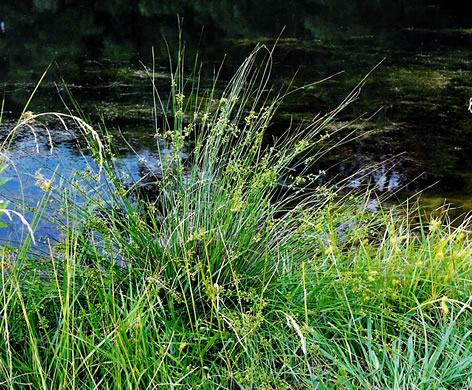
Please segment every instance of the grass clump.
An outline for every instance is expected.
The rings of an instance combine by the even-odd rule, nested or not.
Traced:
[[[63,240],[43,256],[32,256],[29,245],[10,269],[2,271],[0,341],[0,384],[11,389],[109,388],[152,389],[160,387],[301,389],[362,388],[466,388],[472,369],[470,331],[471,262],[472,244],[467,231],[468,221],[456,229],[444,218],[414,224],[394,209],[373,213],[366,207],[369,196],[344,195],[334,187],[319,186],[315,163],[324,150],[320,143],[330,135],[325,128],[331,117],[357,97],[357,88],[336,110],[296,130],[272,140],[264,138],[273,115],[287,91],[277,94],[268,88],[271,51],[259,46],[247,59],[223,91],[202,91],[197,74],[185,79],[182,51],[171,75],[171,93],[166,100],[155,94],[156,107],[169,114],[156,121],[157,150],[171,150],[158,166],[142,167],[149,177],[127,186],[113,146],[90,132],[89,143],[103,173],[98,180],[80,181],[56,198],[64,200]],[[104,139],[112,138],[103,126]]]

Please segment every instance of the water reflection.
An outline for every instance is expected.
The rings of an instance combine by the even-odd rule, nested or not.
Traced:
[[[349,184],[353,188],[373,183],[379,191],[391,191],[406,187],[414,191],[438,182],[435,188],[438,194],[467,193],[471,196],[472,148],[470,110],[472,58],[472,3],[458,5],[437,0],[419,0],[413,3],[378,0],[374,2],[339,0],[307,0],[299,1],[265,0],[258,2],[224,0],[216,3],[208,0],[169,2],[142,0],[132,2],[121,0],[94,2],[87,0],[72,4],[56,0],[32,0],[0,5],[0,84],[5,95],[4,124],[17,119],[43,71],[53,62],[48,75],[29,107],[34,111],[64,110],[60,80],[65,79],[77,100],[93,122],[104,118],[112,131],[123,134],[138,152],[153,150],[152,94],[149,79],[140,61],[151,68],[151,46],[155,48],[159,90],[164,93],[169,88],[167,42],[171,53],[175,53],[178,40],[177,14],[183,17],[182,34],[187,49],[186,62],[191,68],[197,48],[204,62],[203,79],[207,84],[227,53],[220,75],[227,80],[256,42],[262,41],[270,46],[286,26],[274,54],[273,82],[279,87],[297,72],[296,85],[318,80],[340,71],[345,72],[333,80],[289,96],[269,130],[275,134],[286,129],[290,123],[308,121],[318,113],[333,109],[367,72],[386,56],[385,62],[370,77],[358,101],[343,112],[333,125],[340,127],[358,118],[340,136],[355,129],[357,139],[326,155],[318,168],[328,171],[328,177],[351,178]],[[60,151],[72,162],[80,167],[80,156],[69,140],[59,137]],[[27,141],[20,137],[13,154],[28,149]],[[32,167],[26,174],[33,175],[37,166],[32,160],[24,159],[21,164]],[[379,163],[403,153],[403,157],[393,165]],[[354,174],[372,166],[377,167],[368,174]],[[412,185],[408,183],[421,175]]]
[[[386,191],[391,192],[398,190],[401,186],[405,184],[408,179],[398,171],[389,169],[386,165],[382,164],[380,168],[373,167],[369,169],[369,173],[363,176],[359,174],[355,175],[347,181],[347,187],[355,190],[367,187],[367,186],[381,193]]]

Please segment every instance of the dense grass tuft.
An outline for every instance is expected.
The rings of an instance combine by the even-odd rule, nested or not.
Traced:
[[[156,110],[168,113],[161,122],[156,118],[157,150],[171,149],[159,166],[142,166],[149,177],[130,185],[124,182],[110,135],[103,125],[101,138],[87,126],[89,146],[103,172],[99,177],[83,177],[62,193],[50,195],[64,204],[63,243],[50,248],[47,256],[32,256],[30,240],[17,250],[18,259],[13,266],[4,250],[1,276],[0,351],[0,386],[13,389],[105,389],[204,388],[351,389],[384,388],[403,389],[468,388],[472,371],[470,324],[472,246],[466,222],[454,228],[443,215],[426,222],[405,217],[399,207],[372,213],[366,205],[375,194],[347,195],[335,187],[318,186],[320,173],[313,170],[318,157],[326,151],[323,142],[329,135],[324,128],[331,118],[357,96],[358,88],[332,113],[271,140],[264,136],[274,113],[288,90],[276,93],[268,87],[271,51],[259,46],[245,61],[223,92],[202,90],[196,70],[190,79],[184,76],[183,52],[179,52],[168,99],[155,94]]]

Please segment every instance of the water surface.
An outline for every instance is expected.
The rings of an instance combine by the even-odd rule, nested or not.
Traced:
[[[154,48],[158,87],[165,94],[169,87],[169,53],[175,54],[179,40],[178,13],[183,19],[181,27],[189,69],[197,50],[203,63],[203,79],[209,85],[214,71],[224,60],[220,77],[222,86],[258,41],[272,46],[280,35],[274,54],[273,83],[279,86],[297,74],[294,86],[301,86],[342,71],[340,75],[324,83],[289,96],[276,117],[270,132],[276,133],[336,107],[366,74],[383,61],[369,77],[357,102],[342,112],[332,124],[332,129],[346,127],[339,137],[355,129],[357,138],[324,157],[317,168],[327,170],[327,180],[339,180],[349,177],[348,185],[353,189],[376,183],[379,192],[401,191],[400,197],[425,189],[425,197],[429,206],[439,205],[446,199],[465,210],[472,208],[472,114],[467,109],[472,94],[472,5],[454,6],[442,1],[393,2],[380,0],[375,2],[336,0],[235,2],[185,1],[174,2],[146,1],[84,1],[74,4],[57,0],[34,0],[0,5],[0,86],[5,98],[4,113],[0,133],[4,137],[16,122],[41,75],[50,66],[47,74],[29,107],[34,112],[65,111],[64,80],[93,123],[103,118],[114,133],[123,135],[135,150],[152,158],[155,144],[152,115],[152,89],[145,67],[151,68]],[[55,149],[54,156],[47,156],[47,138],[39,137],[41,153],[36,153],[31,134],[26,130],[20,133],[9,154],[18,172],[12,168],[7,172],[13,179],[2,191],[8,197],[17,192],[21,175],[25,196],[35,200],[41,195],[35,187],[35,174],[41,167],[61,172],[64,177],[84,168],[84,160],[72,137],[65,136],[59,127],[53,126]],[[133,171],[137,158],[122,141],[120,146]],[[369,174],[355,174],[366,167],[374,167]]]

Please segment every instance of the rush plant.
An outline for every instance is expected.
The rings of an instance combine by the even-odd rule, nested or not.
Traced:
[[[180,388],[351,388],[457,388],[469,386],[472,372],[470,324],[472,242],[468,234],[469,219],[456,228],[442,215],[429,221],[412,222],[396,207],[374,213],[365,205],[376,193],[350,194],[339,187],[318,186],[317,158],[325,152],[323,140],[330,135],[325,125],[358,95],[362,81],[335,110],[304,125],[273,138],[267,136],[272,117],[287,94],[298,92],[290,86],[278,92],[269,87],[272,49],[259,45],[224,88],[203,89],[197,65],[187,78],[182,47],[170,72],[169,96],[159,96],[152,69],[148,71],[155,94],[155,120],[156,148],[162,157],[156,166],[141,160],[144,176],[129,184],[124,178],[111,133],[104,124],[98,132],[88,125],[88,145],[100,168],[79,174],[80,178],[54,196],[61,201],[63,240],[41,258],[23,250],[15,266],[2,272],[0,324],[0,384],[9,389],[129,389]]]

